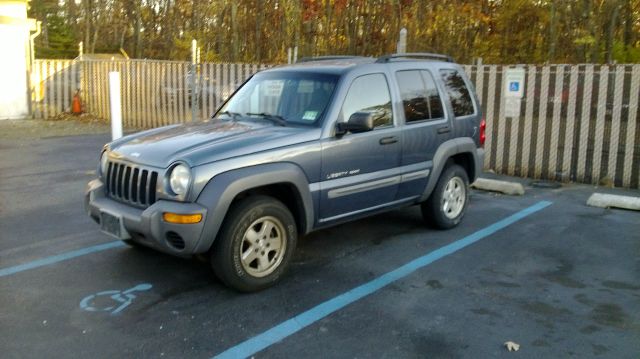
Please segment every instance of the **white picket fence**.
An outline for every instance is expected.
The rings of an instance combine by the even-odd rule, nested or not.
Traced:
[[[501,93],[504,69],[508,67],[498,65],[464,66],[476,88],[487,122],[487,132],[485,169],[491,169],[499,173],[541,179],[595,183],[607,178],[618,186],[640,188],[640,120],[638,108],[640,88],[640,65],[604,65],[582,64],[576,65],[521,66],[526,70],[525,93],[520,116],[516,118],[505,118],[505,103]],[[34,118],[45,119],[70,110],[73,94],[79,89],[85,111],[104,119],[109,119],[108,86],[108,71],[121,72],[121,80],[124,126],[131,128],[147,128],[192,121],[190,81],[196,84],[197,119],[204,119],[211,115],[234,90],[250,75],[269,66],[253,64],[199,64],[194,77],[189,62],[135,60],[123,61],[80,61],[36,60],[32,80],[34,87]]]

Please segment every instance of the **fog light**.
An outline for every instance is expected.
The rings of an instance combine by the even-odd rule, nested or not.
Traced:
[[[167,212],[163,212],[163,220],[166,222],[180,224],[190,224],[199,223],[202,219],[202,214],[179,214]]]

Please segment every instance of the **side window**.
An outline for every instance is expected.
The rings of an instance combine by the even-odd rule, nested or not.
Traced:
[[[455,117],[458,117],[472,114],[475,112],[469,91],[461,75],[456,70],[440,70],[444,83],[450,98]]]
[[[360,112],[369,112],[374,114],[374,127],[380,127],[393,125],[392,110],[389,88],[384,74],[371,74],[356,78],[352,83],[347,94],[341,110],[341,121],[347,121],[353,113]]]
[[[430,72],[426,71],[421,71],[422,78],[425,82],[426,86],[428,102],[430,111],[430,119],[437,119],[444,118],[444,112],[441,99],[433,77]]]
[[[418,121],[443,118],[444,114],[438,91],[432,76],[429,72],[425,71],[409,70],[411,71],[398,71],[396,75],[402,98],[407,123]]]
[[[428,103],[426,96],[426,88],[419,71],[398,71],[396,75],[400,91],[404,109],[406,123],[424,120],[430,118]]]

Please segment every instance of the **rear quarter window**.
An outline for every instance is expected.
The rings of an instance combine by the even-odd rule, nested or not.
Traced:
[[[474,107],[468,87],[459,72],[455,70],[440,70],[441,76],[450,99],[454,114],[457,117],[471,115],[475,112]]]

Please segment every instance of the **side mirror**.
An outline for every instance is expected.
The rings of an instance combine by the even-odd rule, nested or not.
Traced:
[[[352,114],[347,122],[341,122],[336,124],[336,135],[341,136],[349,132],[355,133],[371,131],[374,127],[374,114],[370,112],[357,112]]]

